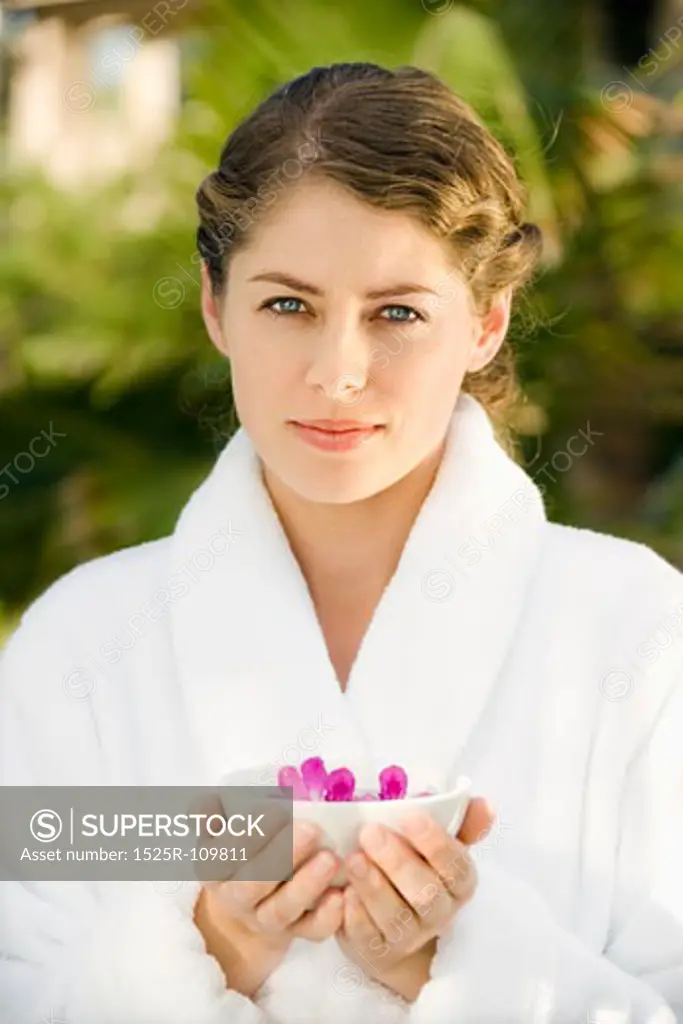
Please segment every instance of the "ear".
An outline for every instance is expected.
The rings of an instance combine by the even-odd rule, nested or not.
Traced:
[[[478,321],[468,367],[468,372],[476,372],[482,369],[493,360],[504,340],[508,329],[511,312],[512,289],[508,288],[501,292],[494,300],[488,313]]]
[[[205,260],[201,260],[201,312],[208,333],[213,343],[222,354],[229,358],[228,345],[222,328],[220,304],[214,295],[207,264]]]

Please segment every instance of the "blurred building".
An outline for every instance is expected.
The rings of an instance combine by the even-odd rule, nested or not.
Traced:
[[[181,62],[184,28],[194,0],[158,0],[153,7],[148,0],[15,0],[7,0],[2,10],[0,59],[3,67],[3,117],[6,154],[10,165],[40,165],[55,184],[74,188],[87,181],[110,178],[122,170],[151,160],[157,148],[172,132],[182,96]]]

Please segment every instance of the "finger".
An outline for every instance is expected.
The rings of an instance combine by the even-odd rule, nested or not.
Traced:
[[[299,869],[291,880],[259,904],[255,911],[254,920],[259,930],[270,932],[280,932],[292,925],[307,911],[313,907],[328,887],[339,866],[339,859],[328,849],[319,852]]]
[[[429,915],[429,925],[433,928],[441,927],[453,914],[453,907],[447,890],[440,881],[432,865],[402,837],[392,830],[380,827],[381,843],[376,829],[363,829],[360,836],[362,845],[379,866],[400,895],[412,914],[416,914],[418,927],[422,924],[422,919]],[[414,930],[409,919],[404,912],[399,923],[410,931]],[[444,838],[449,841],[447,834],[442,830]],[[430,823],[436,824],[428,815]]]
[[[219,886],[219,896],[229,912],[243,920],[254,913],[258,905],[290,881],[288,880],[255,881],[243,876],[254,873],[254,863],[250,864],[242,864],[231,880],[215,884]],[[321,830],[311,822],[295,822],[293,828],[292,878],[299,867],[312,857],[319,847]]]
[[[306,912],[291,928],[291,933],[294,937],[306,939],[314,942],[321,942],[335,934],[342,927],[344,901],[342,891],[334,890],[324,894],[315,909]]]
[[[198,832],[196,847],[205,848],[209,850],[227,845],[225,838],[212,834],[208,828],[208,821],[213,821],[215,829],[217,822],[225,818],[225,810],[217,792],[202,792],[190,801],[188,814],[197,814],[203,816]],[[228,860],[221,862],[218,855],[214,860],[209,855],[205,861],[198,857],[193,866],[195,877],[208,885],[226,880],[233,877],[238,868],[238,863]]]
[[[394,878],[385,870],[384,865],[370,859],[361,850],[349,857],[347,862],[352,887],[359,895],[367,913],[381,934],[393,943],[409,944],[420,930],[420,922],[414,911],[409,905]],[[399,871],[399,883],[402,875]],[[390,855],[386,860],[392,861]]]
[[[466,845],[450,836],[430,815],[423,812],[407,816],[398,823],[407,836],[408,841],[435,877],[431,877],[420,894],[420,902],[426,905],[432,923],[441,920],[445,914],[452,914],[453,908],[445,907],[442,895],[444,890],[460,905],[467,901],[475,892],[477,877],[474,863]]]
[[[243,862],[232,876],[232,880],[240,882],[251,881],[254,874],[280,873],[280,876],[275,883],[263,882],[267,885],[283,884],[292,878],[297,868],[313,855],[319,847],[322,837],[321,829],[314,822],[297,821],[287,823],[276,835],[272,836],[267,847],[249,862]],[[292,870],[288,875],[281,875],[281,866],[287,861],[290,847],[291,848]],[[267,848],[269,859],[264,867],[264,859]],[[280,869],[273,872],[275,866]],[[272,853],[275,848],[276,854]]]
[[[262,804],[268,823],[265,835],[261,835],[258,829],[246,836],[242,836],[237,840],[244,859],[220,855],[236,846],[236,838],[229,830],[228,823],[231,813],[244,813],[247,809],[243,796],[231,805],[230,798],[215,792],[203,792],[191,802],[192,813],[202,816],[196,845],[206,851],[206,855],[198,856],[194,863],[194,874],[200,881],[211,882],[232,880],[243,873],[254,875],[254,863],[272,841],[281,842],[288,825],[291,829],[291,820],[283,809],[270,803]],[[273,856],[272,848],[269,855]]]
[[[350,944],[362,954],[364,950],[371,951],[377,957],[382,957],[388,952],[389,946],[374,920],[368,912],[358,892],[353,885],[349,885],[344,892],[343,921],[343,929],[345,936]]]
[[[470,800],[465,817],[458,833],[457,838],[466,845],[474,845],[485,837],[489,832],[495,820],[495,814],[484,798],[476,797]]]

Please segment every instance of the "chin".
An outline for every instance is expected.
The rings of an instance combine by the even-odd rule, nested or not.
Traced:
[[[269,460],[269,469],[288,489],[306,501],[324,504],[349,504],[370,498],[382,491],[394,482],[395,476],[389,470],[386,459],[369,460],[363,465],[349,461],[331,461],[327,463],[305,453],[298,453],[293,457],[289,451],[286,458],[281,450],[280,458]]]
[[[368,499],[383,490],[390,484],[379,479],[374,474],[360,473],[338,473],[338,479],[333,479],[334,474],[306,473],[299,473],[284,474],[280,477],[290,489],[307,501],[325,504],[348,504]]]

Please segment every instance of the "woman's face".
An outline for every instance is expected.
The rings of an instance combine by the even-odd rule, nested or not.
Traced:
[[[341,504],[368,498],[399,481],[435,452],[443,442],[465,372],[479,369],[492,359],[505,336],[509,315],[509,295],[500,298],[484,321],[474,314],[467,285],[455,274],[442,244],[408,214],[371,208],[329,180],[306,181],[295,188],[253,226],[250,243],[231,258],[227,285],[218,304],[212,297],[207,271],[203,265],[202,310],[212,340],[229,359],[237,413],[268,472],[306,500]],[[360,433],[332,434],[301,426],[312,421],[333,421],[337,428],[360,424]]]

